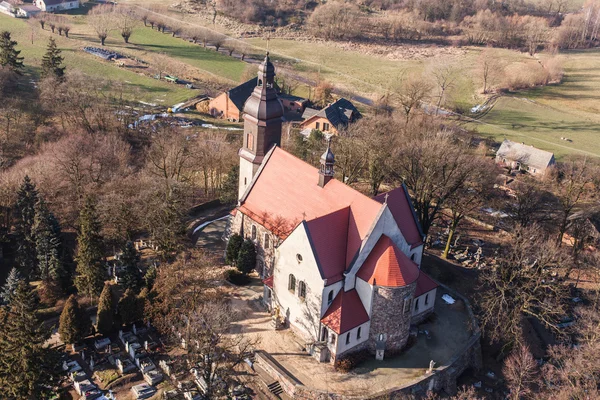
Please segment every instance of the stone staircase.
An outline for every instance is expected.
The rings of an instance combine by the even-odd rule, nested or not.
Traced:
[[[267,385],[269,391],[278,397],[283,393],[283,390],[278,380],[273,382]]]

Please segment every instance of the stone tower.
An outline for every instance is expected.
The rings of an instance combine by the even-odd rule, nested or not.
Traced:
[[[253,92],[244,105],[244,124],[243,145],[239,152],[240,160],[239,189],[239,199],[243,195],[262,162],[264,157],[273,146],[279,146],[281,142],[283,107],[278,98],[275,86],[275,69],[269,58],[268,52],[263,62],[259,67],[257,85]]]

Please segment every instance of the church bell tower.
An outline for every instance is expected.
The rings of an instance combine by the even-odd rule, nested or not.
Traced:
[[[244,105],[244,122],[243,145],[239,152],[240,159],[239,190],[239,199],[243,195],[262,162],[264,157],[273,146],[280,146],[281,140],[283,107],[278,98],[275,86],[275,69],[269,58],[269,52],[259,67],[257,85],[253,92]]]

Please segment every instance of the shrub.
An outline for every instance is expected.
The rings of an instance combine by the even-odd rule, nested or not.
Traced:
[[[232,234],[228,242],[226,252],[226,262],[230,265],[235,266],[239,255],[239,253],[243,243],[243,238],[238,234]]]
[[[227,272],[227,276],[226,279],[231,283],[235,285],[242,286],[246,285],[251,282],[250,281],[250,277],[248,275],[241,272],[235,269],[232,269]]]
[[[245,274],[249,273],[255,268],[256,264],[256,251],[254,243],[250,239],[246,239],[241,246],[238,256],[236,266],[239,271]]]
[[[336,361],[334,365],[335,370],[343,373],[347,373],[353,370],[368,359],[371,355],[368,350],[364,349],[344,356]]]

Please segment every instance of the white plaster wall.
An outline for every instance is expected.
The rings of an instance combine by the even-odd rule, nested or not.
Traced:
[[[368,315],[371,317],[371,310],[373,294],[373,288],[370,284],[359,278],[356,278],[356,282],[355,287],[359,296]]]
[[[414,260],[416,262],[419,267],[419,269],[421,268],[422,258],[424,249],[424,245],[422,243],[420,246],[416,247],[410,251],[409,257],[414,254],[415,257]]]
[[[405,239],[400,230],[394,218],[387,205],[383,205],[379,218],[369,234],[363,242],[360,253],[352,266],[350,271],[347,275],[345,289],[347,291],[355,287],[356,274],[371,251],[383,233],[387,235],[396,245],[401,251],[409,257],[415,252],[415,262],[420,266],[420,253],[416,247],[411,253],[410,246]]]
[[[333,296],[333,300],[337,296],[339,292],[343,287],[343,280],[341,281],[334,283],[336,284],[329,285],[324,287],[322,295],[321,313],[321,317],[324,315],[327,310],[329,306],[328,301],[328,296],[331,290],[333,290],[334,291]]]
[[[320,275],[314,255],[307,234],[305,224],[301,223],[278,248],[277,251],[274,272],[274,290],[275,300],[281,307],[280,314],[289,316],[290,324],[308,339],[317,339],[318,331],[320,327],[321,310],[324,282]],[[305,300],[298,298],[299,282],[304,281],[307,287]],[[294,294],[288,290],[289,274],[294,274],[296,281],[296,290]],[[302,263],[297,261],[297,254],[302,255]]]
[[[337,349],[336,354],[340,354],[351,349],[356,346],[368,340],[369,336],[368,334],[370,322],[366,322],[359,326],[350,330],[349,331],[338,336],[337,343]],[[360,327],[361,329],[361,338],[357,340],[357,332]],[[349,333],[350,335],[350,339],[349,344],[346,344],[346,338]]]
[[[420,296],[413,299],[412,306],[412,315],[415,316],[420,314],[426,311],[434,308],[436,297],[437,287],[431,291],[425,293]],[[415,310],[415,305],[418,299],[419,304],[419,308]],[[425,305],[425,297],[429,295],[428,299],[428,303],[429,304]]]
[[[252,180],[254,173],[254,165],[246,159],[240,157],[239,187],[238,198],[240,200],[247,188],[250,184]]]

